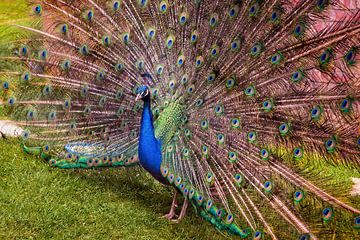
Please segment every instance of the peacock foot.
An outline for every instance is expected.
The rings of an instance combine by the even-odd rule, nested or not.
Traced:
[[[185,217],[189,201],[187,201],[189,200],[185,198],[180,214],[176,219],[171,219],[172,222],[177,223],[178,223]]]
[[[179,216],[175,214],[175,211],[171,212],[169,212],[169,213],[162,216],[162,217],[167,219],[170,220],[175,220],[173,219],[178,217]]]
[[[175,192],[172,203],[171,208],[168,214],[165,214],[163,217],[169,220],[171,220],[175,217],[176,217],[175,211],[177,207],[178,207],[176,197],[177,197],[177,193],[175,190]]]

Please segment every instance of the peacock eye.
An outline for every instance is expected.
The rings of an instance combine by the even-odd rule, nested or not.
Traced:
[[[14,105],[16,100],[15,99],[14,97],[10,97],[8,101],[8,105],[13,106]]]
[[[179,55],[177,62],[178,67],[184,66],[183,65],[185,61],[185,57],[182,53],[181,55]]]
[[[175,40],[175,36],[173,35],[169,35],[166,40],[166,45],[168,49],[171,49],[173,47]]]
[[[119,61],[120,62],[116,63],[114,67],[116,72],[119,73],[123,72],[124,68],[124,64],[123,63]]]
[[[263,235],[261,231],[256,231],[254,234],[254,238],[252,239],[257,240],[258,240],[262,239]]]
[[[216,45],[215,45],[211,48],[210,53],[212,58],[217,58],[219,54],[219,47]]]
[[[208,120],[202,120],[201,125],[201,127],[203,130],[207,130],[208,128]]]
[[[191,43],[193,43],[193,44],[197,42],[198,38],[198,32],[199,31],[195,30],[191,33]]]
[[[199,68],[203,66],[203,62],[204,60],[202,56],[198,56],[197,58],[196,56],[195,63],[196,68]]]
[[[299,83],[304,77],[304,72],[300,69],[298,69],[298,70],[294,72],[291,76],[291,81],[295,83]]]
[[[270,100],[266,100],[262,103],[262,107],[265,112],[270,112],[273,108],[274,106],[272,101]]]
[[[99,105],[100,107],[104,107],[105,103],[106,103],[107,99],[106,97],[102,96],[99,101]]]
[[[237,161],[237,153],[233,152],[229,152],[228,155],[229,160],[232,164],[233,163]]]
[[[192,94],[194,90],[194,86],[189,86],[187,90],[188,93],[191,94]]]
[[[61,33],[65,35],[68,33],[68,25],[66,24],[61,25],[61,26],[60,30],[61,28]]]
[[[228,17],[229,15],[230,19],[233,19],[237,17],[239,12],[239,7],[238,5],[234,5],[234,6],[230,8],[228,12]]]
[[[138,0],[138,4],[141,8],[145,8],[147,6],[148,2],[148,0]]]
[[[85,115],[89,115],[91,112],[91,107],[89,106],[85,106],[84,111]]]
[[[234,39],[231,43],[230,45],[231,51],[236,52],[238,52],[240,49],[240,40],[238,39]]]
[[[354,219],[355,227],[359,228],[360,226],[360,217],[357,217]]]
[[[266,181],[263,185],[265,192],[271,192],[273,188],[273,185],[271,181]]]
[[[352,99],[348,98],[344,99],[340,102],[340,108],[341,112],[345,113],[349,113],[351,111],[352,105]]]
[[[22,138],[23,140],[27,140],[28,139],[30,135],[30,131],[28,130],[24,130],[22,134]]]
[[[213,28],[217,26],[219,18],[218,14],[215,13],[211,15],[210,18],[209,22],[210,26],[211,27]]]
[[[90,51],[89,53],[89,49],[87,45],[82,45],[79,49],[80,54],[84,56],[85,56],[89,55]]]
[[[330,221],[333,216],[333,212],[332,208],[325,208],[322,212],[322,217],[325,222]]]
[[[273,21],[277,19],[278,17],[277,12],[273,12],[271,16],[271,20]]]
[[[42,12],[42,7],[39,3],[38,5],[34,6],[33,10],[36,15],[40,15]]]
[[[266,149],[261,149],[260,152],[261,159],[266,161],[267,160],[269,159],[270,154],[268,150]]]
[[[246,88],[244,92],[247,97],[253,97],[256,93],[255,87],[254,86],[250,86]]]
[[[356,63],[356,59],[357,49],[354,47],[353,47],[345,54],[344,59],[346,62],[348,66],[352,66]]]
[[[144,60],[140,59],[136,61],[135,66],[138,71],[140,71],[144,69],[145,65],[145,64]]]
[[[233,78],[229,78],[226,82],[226,87],[228,90],[232,90],[235,86],[236,83],[235,78],[231,77]]]
[[[161,1],[159,5],[159,12],[162,13],[166,13],[166,12],[168,8],[168,1],[166,0],[162,1]]]
[[[188,81],[188,77],[186,74],[182,76],[181,80],[181,84],[185,85]]]
[[[27,117],[26,117],[28,121],[30,121],[35,120],[37,113],[36,114],[35,110],[29,110],[27,113]]]
[[[305,24],[306,23],[300,22],[295,25],[293,34],[294,36],[295,37],[299,39],[303,37],[305,32],[306,27]]]
[[[208,150],[207,146],[202,146],[202,151],[203,155],[207,155],[208,154]]]
[[[213,73],[210,73],[207,77],[207,82],[208,84],[212,84],[215,80],[216,78],[216,74],[212,72]]]
[[[94,17],[94,11],[92,10],[88,10],[84,12],[84,18],[89,21],[92,21]]]
[[[60,68],[64,71],[66,71],[70,70],[71,66],[71,64],[70,60],[63,60],[61,64],[60,63]]]
[[[45,50],[41,50],[39,53],[39,56],[40,60],[45,61],[47,60],[48,56],[48,51],[44,49]]]
[[[9,88],[9,83],[5,81],[6,82],[3,82],[2,86],[4,90],[8,90]]]
[[[279,64],[283,59],[284,58],[281,52],[278,52],[274,54],[271,58],[271,64],[274,65],[279,65]]]
[[[326,68],[329,64],[333,56],[332,51],[331,49],[329,49],[325,50],[320,56],[319,59],[320,67],[322,68]]]
[[[111,37],[107,35],[104,35],[102,38],[102,42],[105,47],[109,47],[111,44]]]
[[[125,31],[122,35],[121,39],[123,43],[123,44],[128,45],[130,41],[130,33],[126,32]]]
[[[303,152],[302,148],[298,147],[294,149],[293,152],[293,156],[296,160],[300,160],[303,156]]]
[[[120,9],[121,5],[122,4],[118,1],[114,1],[113,4],[113,11],[118,11]]]
[[[148,37],[149,39],[153,39],[155,36],[155,30],[153,29],[149,29],[148,33]]]
[[[21,80],[25,82],[29,82],[31,79],[31,74],[28,72],[24,72],[21,77]]]
[[[203,99],[199,99],[195,101],[197,102],[194,104],[198,107],[202,106],[204,102],[204,100]]]
[[[83,97],[87,96],[89,89],[88,85],[86,83],[82,88],[80,93],[82,97]]]
[[[105,70],[104,69],[100,69],[97,74],[96,76],[96,80],[101,81],[105,80],[106,76]]]
[[[251,56],[256,57],[258,57],[261,53],[263,49],[262,45],[259,43],[257,43],[253,45],[251,49]]]
[[[180,14],[179,17],[179,22],[181,26],[184,26],[187,22],[188,17],[188,13],[186,12],[184,12]]]
[[[323,111],[321,106],[316,106],[312,108],[310,112],[311,118],[314,121],[318,121],[321,117],[322,111]]]
[[[219,116],[223,114],[224,112],[224,106],[222,104],[218,104],[214,107],[215,115],[218,116]]]
[[[259,10],[259,6],[256,2],[255,4],[251,5],[249,9],[249,16],[252,17],[256,17]]]
[[[20,47],[19,50],[19,55],[20,57],[24,57],[24,58],[28,57],[29,53],[29,50],[27,46],[24,45]]]
[[[290,125],[287,123],[282,123],[279,127],[279,129],[278,127],[281,136],[286,136],[290,131]]]
[[[335,151],[336,146],[336,142],[334,138],[332,138],[327,140],[326,139],[325,144],[326,150],[331,153]]]
[[[162,75],[162,74],[164,70],[164,66],[160,64],[156,66],[156,71],[157,75]]]
[[[44,93],[42,94],[46,96],[51,94],[52,92],[52,87],[49,85],[48,85],[44,87],[42,92]]]
[[[249,132],[247,135],[248,140],[250,143],[254,143],[256,140],[257,136],[255,132]]]
[[[322,11],[324,10],[329,3],[329,1],[327,0],[317,0],[316,5],[316,9],[321,12]]]
[[[174,80],[173,80],[169,82],[169,88],[172,90],[175,88],[176,84]]]
[[[186,21],[186,17],[185,16],[181,16],[180,18],[180,22],[183,23]]]

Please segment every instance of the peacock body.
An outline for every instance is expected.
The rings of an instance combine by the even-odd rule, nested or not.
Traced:
[[[91,169],[140,165],[161,183],[171,186],[186,199],[179,219],[184,216],[188,202],[196,209],[196,213],[220,230],[242,238],[263,239],[292,239],[295,235],[301,239],[327,239],[339,223],[346,226],[347,232],[339,234],[341,239],[356,239],[360,225],[360,204],[358,198],[351,198],[342,188],[332,187],[328,175],[321,173],[322,164],[348,168],[358,172],[360,163],[360,86],[359,61],[360,29],[360,5],[359,1],[311,0],[288,1],[272,0],[211,1],[207,0],[112,0],[39,0],[31,3],[33,26],[14,25],[21,32],[16,40],[8,43],[1,56],[3,84],[7,110],[17,124],[26,128],[22,137],[24,151],[41,155],[53,167]],[[315,212],[319,213],[316,221],[308,216]],[[167,217],[172,220],[175,211],[173,207]],[[337,216],[347,219],[340,223],[336,221]]]

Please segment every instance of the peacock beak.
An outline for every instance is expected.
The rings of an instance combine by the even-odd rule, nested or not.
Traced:
[[[148,94],[149,96],[149,90],[148,89],[144,92],[138,93],[136,97],[135,101],[139,101],[138,100],[143,98],[147,96]]]

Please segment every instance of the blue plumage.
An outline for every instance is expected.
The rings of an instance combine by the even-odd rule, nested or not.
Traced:
[[[157,139],[156,140],[154,127],[153,122],[153,116],[151,110],[150,98],[147,94],[144,98],[143,96],[144,106],[141,121],[140,136],[138,150],[138,154],[140,163],[153,177],[159,181],[164,184],[168,184],[167,182],[161,174],[160,169],[162,161],[162,147],[161,140]],[[147,87],[142,87],[139,92],[144,92],[148,91]]]

